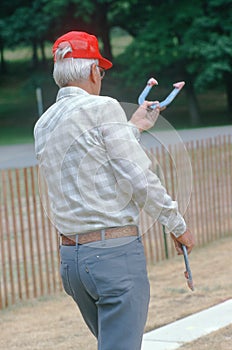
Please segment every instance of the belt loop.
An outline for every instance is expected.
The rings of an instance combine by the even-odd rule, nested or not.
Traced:
[[[106,244],[105,239],[105,229],[102,229],[101,232],[101,237],[102,245],[104,246]]]
[[[105,239],[105,229],[102,229],[101,232],[101,240],[104,241]]]
[[[137,225],[137,233],[138,239],[141,243],[142,239],[142,236],[140,232],[140,229]]]
[[[77,233],[75,238],[76,242],[76,248],[78,248],[78,238],[79,238]]]

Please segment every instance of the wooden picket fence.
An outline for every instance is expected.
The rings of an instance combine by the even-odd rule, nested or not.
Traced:
[[[36,166],[20,169],[0,170],[0,310],[19,301],[51,294],[62,290],[61,282],[59,276],[59,245],[57,232],[46,215],[41,203],[38,186],[38,170]],[[188,143],[180,149],[177,145],[172,145],[167,148],[161,147],[152,150],[148,153],[154,169],[172,197],[178,200],[180,208],[191,230],[195,234],[197,246],[202,246],[212,241],[232,234],[232,142],[230,134],[224,136]],[[141,217],[141,229],[148,263],[154,263],[174,256],[175,251],[170,238],[159,223],[142,212]],[[188,157],[189,162],[185,163]]]
[[[37,178],[38,170],[36,166],[27,168],[1,171],[1,200],[0,223],[0,309],[9,305],[13,304],[17,301],[50,294],[62,289],[58,271],[58,237],[55,229],[47,218],[42,206],[39,195]]]
[[[164,174],[164,184],[172,198],[176,198],[180,206],[180,210],[184,217],[190,230],[194,233],[197,246],[203,246],[208,243],[221,238],[232,234],[232,139],[231,135],[225,135],[198,141],[193,141],[185,144],[186,149],[190,158],[192,178],[190,182],[189,175],[189,171],[182,174],[181,191],[177,190],[177,185],[175,177],[178,173],[172,158],[172,154],[175,153],[175,146],[170,147],[168,151],[157,149],[155,153],[156,157],[161,164]],[[149,262],[155,263],[164,259],[172,257],[176,254],[175,250],[169,235],[164,234],[164,230],[162,226],[156,222],[152,224],[151,219],[143,213],[142,218],[142,228],[146,227],[146,235],[144,243],[146,255]],[[184,173],[186,164],[181,164],[181,157],[179,165]],[[190,199],[182,197],[191,190],[191,194]],[[184,202],[185,206],[181,207]],[[188,204],[186,209],[186,201]]]

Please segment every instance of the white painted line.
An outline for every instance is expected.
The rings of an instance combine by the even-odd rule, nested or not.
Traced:
[[[190,342],[210,333],[226,326],[232,323],[232,299],[229,300],[208,309],[197,313],[175,322],[157,329],[153,331],[146,333],[143,338],[142,350],[172,350],[176,349],[185,343]]]

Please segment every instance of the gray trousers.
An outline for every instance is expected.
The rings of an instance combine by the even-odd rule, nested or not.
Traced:
[[[141,350],[142,338],[147,317],[150,290],[146,267],[146,261],[143,246],[139,237],[129,243],[109,248],[93,247],[86,245],[66,246],[60,246],[60,254],[61,260],[60,269],[63,285],[65,290],[74,300],[78,306],[83,317],[87,325],[98,341],[98,350]]]

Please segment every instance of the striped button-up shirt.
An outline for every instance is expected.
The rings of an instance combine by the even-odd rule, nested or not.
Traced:
[[[82,233],[109,227],[129,225],[138,225],[141,208],[145,210],[153,219],[166,226],[167,231],[172,232],[177,236],[183,234],[186,229],[185,221],[178,211],[177,202],[172,200],[156,175],[150,170],[151,162],[137,140],[139,132],[135,126],[128,122],[124,111],[118,102],[110,97],[90,95],[85,91],[77,87],[64,87],[59,90],[56,101],[40,118],[36,124],[34,130],[36,155],[40,165],[40,187],[41,197],[49,215],[59,232],[67,235],[77,233]],[[46,184],[50,206],[46,207],[46,195],[44,200],[42,187]]]

